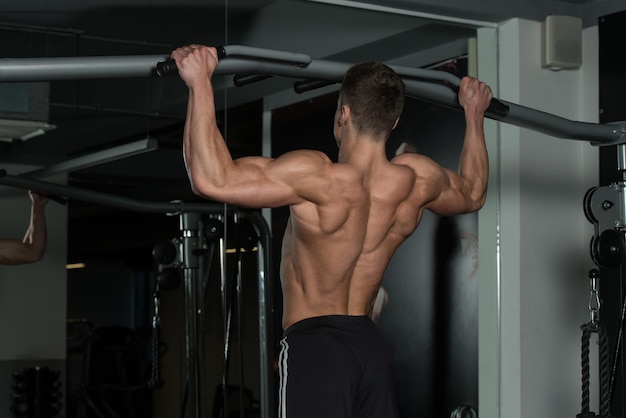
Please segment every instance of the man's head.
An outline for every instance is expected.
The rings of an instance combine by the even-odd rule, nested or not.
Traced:
[[[340,92],[338,107],[339,119],[344,106],[349,107],[352,124],[358,132],[378,137],[382,136],[386,139],[397,122],[404,104],[405,85],[401,78],[388,66],[379,62],[367,62],[353,65],[346,72]]]

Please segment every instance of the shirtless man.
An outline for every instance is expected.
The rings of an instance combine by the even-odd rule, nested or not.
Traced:
[[[0,265],[15,265],[33,263],[41,260],[45,252],[47,241],[47,233],[45,213],[44,208],[48,201],[46,197],[33,191],[29,191],[29,195],[31,199],[31,209],[30,222],[24,237],[21,241],[16,239],[0,239]]]
[[[459,101],[465,112],[466,132],[457,173],[442,167],[425,156],[409,153],[400,155],[389,161],[386,156],[385,142],[398,121],[404,102],[404,83],[392,70],[380,63],[359,64],[348,69],[341,88],[334,120],[334,135],[339,148],[338,163],[334,163],[322,152],[301,149],[275,158],[255,156],[233,160],[216,123],[212,76],[218,62],[216,49],[193,44],[172,52],[181,77],[190,89],[184,137],[184,158],[192,188],[196,194],[212,200],[252,208],[290,206],[290,217],[283,240],[281,271],[284,337],[281,341],[279,416],[293,418],[388,418],[397,416],[392,390],[388,349],[370,316],[386,268],[396,249],[417,228],[425,208],[439,215],[455,215],[479,210],[485,202],[488,176],[488,160],[483,131],[484,113],[493,97],[490,88],[474,78],[463,77],[459,91]]]

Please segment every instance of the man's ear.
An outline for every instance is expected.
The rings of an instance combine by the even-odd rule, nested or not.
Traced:
[[[344,125],[345,125],[350,117],[350,110],[349,106],[345,105],[342,105],[341,107],[341,111],[340,120],[343,126]]]

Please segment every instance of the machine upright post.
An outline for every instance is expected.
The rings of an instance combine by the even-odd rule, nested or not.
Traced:
[[[258,245],[258,256],[259,275],[258,279],[259,345],[260,376],[262,384],[260,385],[261,413],[261,418],[273,418],[276,414],[276,391],[274,375],[274,355],[273,351],[274,337],[274,303],[273,299],[274,285],[272,278],[272,254],[271,250],[272,242],[271,231],[264,217],[258,212],[252,211],[245,214],[254,227],[259,238]]]
[[[617,145],[617,167],[620,172],[621,172],[622,176],[622,180],[625,180],[624,175],[625,177],[626,169],[626,145],[622,143]]]
[[[185,290],[186,326],[187,396],[187,404],[189,408],[185,417],[194,418],[203,418],[207,416],[206,393],[205,383],[203,378],[204,362],[204,346],[199,329],[199,317],[201,313],[199,299],[201,286],[200,267],[198,252],[200,248],[199,230],[200,214],[196,213],[182,213],[180,217],[181,245],[181,253],[183,265]]]

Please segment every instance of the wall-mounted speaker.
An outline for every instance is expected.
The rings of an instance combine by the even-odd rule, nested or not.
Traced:
[[[542,68],[547,68],[555,70],[579,68],[582,64],[582,20],[578,17],[553,15],[547,17],[542,24]]]

